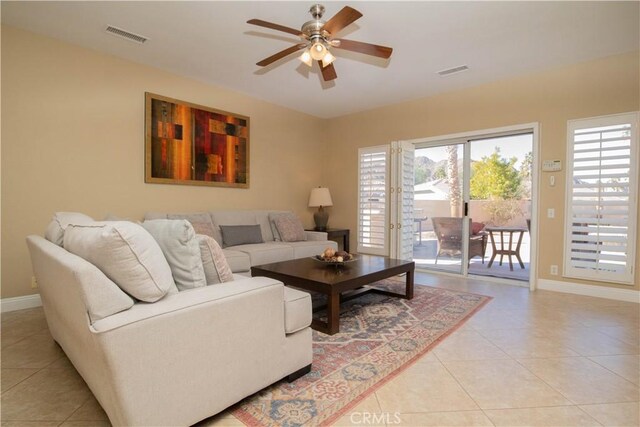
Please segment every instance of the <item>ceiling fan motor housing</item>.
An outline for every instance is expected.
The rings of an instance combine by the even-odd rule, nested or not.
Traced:
[[[319,20],[313,20],[304,23],[301,28],[301,32],[306,35],[310,37],[317,36],[321,36],[323,26],[325,25],[325,21]]]

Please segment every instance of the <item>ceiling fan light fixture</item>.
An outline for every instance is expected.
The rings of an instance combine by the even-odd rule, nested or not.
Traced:
[[[311,68],[312,65],[312,58],[310,54],[308,49],[305,49],[301,56],[299,57],[300,61],[301,61]]]
[[[327,50],[326,54],[325,55],[322,60],[322,63],[323,67],[326,67],[335,61],[336,58]]]
[[[324,82],[335,80],[337,76],[333,63],[336,59],[329,51],[329,49],[336,48],[386,59],[390,57],[393,49],[389,47],[351,40],[343,39],[335,39],[337,34],[360,18],[362,14],[358,11],[348,6],[344,6],[339,12],[325,22],[322,18],[325,11],[323,5],[317,4],[312,6],[310,10],[313,20],[304,23],[299,30],[278,24],[258,19],[251,19],[246,23],[298,36],[302,41],[256,63],[256,65],[263,67],[270,65],[281,59],[298,52],[303,51],[299,58],[303,62],[310,67],[315,60],[320,66]]]
[[[311,57],[315,60],[322,60],[325,56],[327,52],[327,50],[323,43],[316,41],[311,47],[310,49],[310,53]]]

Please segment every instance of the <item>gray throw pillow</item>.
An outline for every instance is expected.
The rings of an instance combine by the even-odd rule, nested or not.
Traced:
[[[220,225],[223,242],[223,247],[228,247],[246,244],[263,243],[263,240],[260,225]]]

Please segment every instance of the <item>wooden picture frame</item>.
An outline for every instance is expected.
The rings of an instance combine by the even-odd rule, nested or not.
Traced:
[[[182,101],[147,92],[145,96],[145,183],[211,186],[241,188],[249,188],[249,147],[250,143],[249,132],[250,121],[249,117]]]

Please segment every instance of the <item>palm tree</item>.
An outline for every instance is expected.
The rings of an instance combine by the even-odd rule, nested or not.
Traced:
[[[449,185],[450,207],[450,212],[452,217],[459,217],[461,214],[461,196],[459,180],[458,163],[458,157],[457,155],[458,145],[448,145],[446,148],[448,157],[447,162],[447,176]]]

